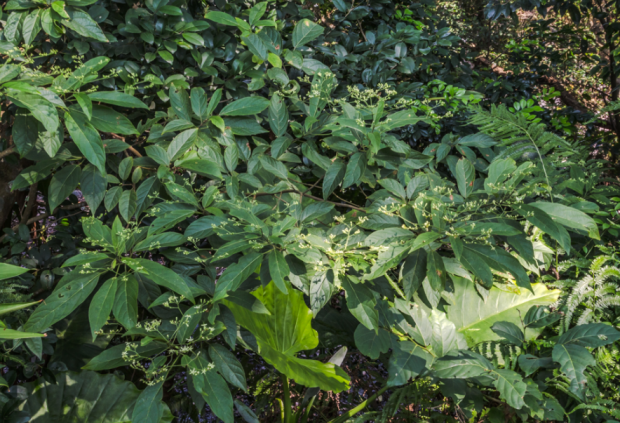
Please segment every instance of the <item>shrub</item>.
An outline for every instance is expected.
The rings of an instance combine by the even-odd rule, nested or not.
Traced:
[[[263,1],[252,6],[217,1],[200,20],[201,8],[179,2],[116,3],[101,1],[10,2],[4,8],[8,13],[0,47],[6,59],[0,70],[5,120],[12,138],[0,154],[12,179],[11,205],[20,194],[25,207],[12,223],[10,207],[4,209],[5,233],[0,270],[14,292],[27,288],[35,304],[22,297],[0,305],[0,313],[31,309],[32,313],[11,314],[2,332],[9,371],[0,382],[23,389],[4,393],[3,415],[14,420],[72,410],[79,397],[93,409],[89,417],[69,413],[62,421],[172,421],[170,391],[185,374],[189,396],[199,411],[207,404],[218,419],[256,421],[263,411],[241,402],[241,394],[260,390],[248,384],[249,358],[257,354],[279,381],[279,407],[284,422],[314,419],[313,403],[320,391],[337,393],[351,390],[351,378],[344,369],[347,351],[384,363],[388,370],[385,384],[369,398],[329,421],[344,423],[389,389],[393,393],[380,418],[387,420],[420,391],[447,399],[451,408],[444,413],[463,419],[514,417],[562,421],[571,413],[613,413],[608,405],[598,402],[597,351],[611,351],[620,334],[612,325],[590,319],[573,324],[556,309],[562,292],[547,287],[546,273],[561,270],[560,257],[576,257],[617,234],[617,213],[604,224],[593,217],[614,205],[616,190],[603,178],[606,162],[591,157],[589,148],[550,132],[531,105],[482,107],[484,96],[458,78],[462,62],[449,47],[458,41],[445,27],[422,31],[416,23],[393,22],[391,6],[351,6],[335,1],[335,19],[383,19],[362,38],[315,24],[310,11]],[[106,391],[104,383],[120,395],[115,399],[90,394]],[[58,388],[80,385],[83,393],[70,395]],[[419,63],[406,53],[410,46],[424,57]],[[294,407],[290,397],[304,394],[304,400]],[[318,360],[315,353],[328,350],[331,358]],[[420,70],[419,83],[405,80]],[[429,72],[436,64],[446,67],[437,74]],[[42,396],[56,399],[43,408]]]

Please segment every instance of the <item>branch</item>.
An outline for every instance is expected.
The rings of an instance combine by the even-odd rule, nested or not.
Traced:
[[[36,202],[37,192],[38,183],[34,183],[30,187],[28,195],[28,202],[25,210],[23,214],[21,219],[20,224],[25,224],[29,218]]]
[[[274,193],[259,193],[251,194],[251,196],[257,197],[259,196],[274,195],[286,193],[296,193],[304,196],[318,201],[330,203],[336,206],[349,208],[361,211],[365,211],[364,209],[353,205],[346,204],[334,202],[322,199],[322,198],[307,194],[298,190],[293,189],[289,189]]]
[[[44,219],[51,216],[53,213],[43,213],[27,220],[24,224],[29,225]],[[58,207],[53,211],[55,212],[59,210],[73,210],[84,206],[86,204],[83,202],[77,203],[65,206]],[[20,224],[14,226],[10,229],[14,232],[18,230]],[[1,243],[7,235],[7,233],[0,238]]]
[[[13,146],[9,148],[0,152],[0,159],[11,154],[16,151],[16,150],[15,146]]]

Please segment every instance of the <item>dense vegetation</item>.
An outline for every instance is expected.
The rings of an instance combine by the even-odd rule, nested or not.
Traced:
[[[0,336],[0,422],[284,422],[453,421],[470,422],[565,421],[611,422],[619,420],[620,260],[618,249],[620,196],[618,192],[620,3],[611,1],[483,2],[474,0],[342,1],[145,0],[10,0],[2,4],[0,91],[2,98],[0,154]]]

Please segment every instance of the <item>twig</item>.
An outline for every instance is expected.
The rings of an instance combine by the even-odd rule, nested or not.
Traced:
[[[289,190],[284,190],[279,192],[273,193],[256,193],[251,195],[255,197],[260,196],[270,195],[274,195],[286,193],[293,193],[302,194],[307,197],[318,201],[330,203],[336,206],[349,208],[361,211],[365,211],[364,209],[353,205],[346,204],[329,201],[312,195],[306,194],[298,190],[291,189]]]
[[[9,148],[0,152],[0,159],[11,154],[16,151],[16,148],[13,146]]]
[[[129,146],[128,150],[130,151],[138,157],[143,157],[142,154],[137,151],[133,146]]]

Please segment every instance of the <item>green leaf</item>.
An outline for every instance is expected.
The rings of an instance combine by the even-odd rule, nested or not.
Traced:
[[[555,222],[568,228],[586,233],[593,239],[600,240],[599,230],[596,222],[589,216],[581,211],[571,207],[556,203],[540,202],[536,202],[529,205],[543,211],[549,215]]]
[[[257,23],[264,14],[266,11],[267,6],[268,2],[264,1],[256,4],[250,10],[249,21],[250,25],[256,25]]]
[[[207,114],[208,116],[212,115],[215,110],[217,107],[221,99],[222,95],[222,89],[220,88],[215,91],[212,96],[209,102],[207,109]]]
[[[259,158],[262,167],[267,171],[280,178],[284,180],[288,180],[288,170],[282,162],[278,161],[271,157],[266,155],[264,155]]]
[[[234,423],[233,406],[233,400],[229,389],[225,381],[201,354],[189,363],[190,372],[192,375],[192,381],[197,392],[201,394],[211,409],[214,414],[226,423]]]
[[[462,158],[457,162],[456,167],[456,172],[455,176],[457,180],[457,183],[459,191],[464,198],[467,198],[473,191],[473,185],[475,178],[475,169],[473,165],[468,159]]]
[[[620,339],[620,332],[612,326],[602,323],[590,323],[576,326],[560,336],[557,340],[557,344],[574,344],[586,347],[594,348],[610,344]]]
[[[558,312],[552,312],[549,307],[543,306],[536,306],[529,309],[524,318],[524,323],[526,327],[537,328],[542,328],[554,323],[560,319],[562,315]]]
[[[28,109],[35,118],[42,123],[46,130],[52,134],[56,134],[59,129],[59,117],[55,106],[46,99],[38,95],[12,90],[7,91],[7,97],[18,106]],[[52,157],[54,157],[60,145],[59,143],[55,148],[45,148],[46,152]]]
[[[186,90],[182,89],[177,90],[173,85],[169,91],[170,102],[173,110],[178,117],[187,121],[191,121],[191,106],[189,96]]]
[[[537,227],[557,241],[564,250],[569,254],[571,245],[570,240],[570,236],[564,227],[556,223],[551,216],[539,208],[523,204],[515,207],[515,211],[524,217],[532,224]]]
[[[79,166],[75,165],[70,165],[63,168],[54,175],[51,180],[48,191],[49,195],[49,207],[52,212],[76,189],[81,177],[81,170]]]
[[[163,382],[156,383],[158,384],[148,386],[142,391],[138,397],[130,419],[135,422],[154,423],[158,423],[163,415],[164,408],[161,402],[163,395]]]
[[[61,21],[63,25],[73,30],[82,36],[94,39],[101,42],[107,43],[108,40],[96,22],[91,18],[89,14],[78,9],[68,9],[67,12],[70,18]]]
[[[252,293],[270,310],[270,315],[252,313],[246,309],[230,303],[226,303],[235,316],[237,323],[249,330],[256,338],[260,355],[270,364],[298,384],[309,387],[318,387],[324,390],[339,392],[349,388],[349,378],[341,368],[331,363],[323,363],[313,360],[302,359],[295,357],[296,353],[303,350],[312,350],[318,346],[318,335],[311,325],[312,313],[305,304],[302,292],[289,287],[288,296],[276,288],[273,282],[264,287],[260,287]]]
[[[0,327],[0,340],[7,339],[11,339],[15,340],[24,339],[38,338],[45,337],[46,334],[31,332],[26,332],[10,329],[4,327]]]
[[[0,280],[10,279],[26,273],[29,269],[24,268],[17,266],[5,263],[0,263]]]
[[[504,369],[494,371],[497,378],[494,382],[494,386],[498,389],[501,398],[505,400],[507,404],[516,409],[520,409],[525,405],[524,398],[527,386],[520,375],[513,371]]]
[[[230,291],[227,296],[227,300],[246,309],[258,314],[270,314],[269,310],[264,306],[264,304],[250,293],[243,291]]]
[[[252,54],[259,58],[263,62],[267,61],[268,57],[268,52],[267,47],[258,35],[254,34],[250,34],[249,36],[245,37],[242,36],[241,39],[248,47]]]
[[[516,325],[514,323],[502,321],[503,322],[496,322],[491,326],[491,330],[501,337],[505,339],[509,343],[518,346],[522,346],[525,341],[524,335],[522,330]]]
[[[362,354],[374,360],[378,359],[381,353],[385,353],[389,350],[391,341],[390,338],[390,333],[382,329],[374,330],[366,328],[363,324],[359,324],[354,333],[355,344]]]
[[[41,10],[37,9],[24,18],[22,26],[22,32],[25,44],[30,46],[38,34],[41,30]]]
[[[16,408],[22,413],[29,416],[33,416],[37,423],[108,423],[127,422],[132,420],[132,413],[136,407],[140,392],[131,382],[123,380],[112,373],[103,375],[89,370],[79,372],[57,372],[55,376],[56,382],[51,384],[48,377],[42,377],[33,382],[24,384],[26,399]],[[172,416],[167,406],[163,402],[158,402],[163,411],[163,417],[158,423],[166,423],[172,421]],[[133,420],[137,421],[146,422],[146,420]]]
[[[89,122],[93,127],[102,132],[112,133],[126,135],[139,135],[139,133],[127,117],[105,106],[93,105],[92,110],[93,115]],[[70,106],[71,115],[75,118],[80,115],[84,115],[82,119],[87,119],[87,117],[83,112],[83,111],[75,106]]]
[[[288,110],[284,102],[277,93],[274,93],[271,99],[268,112],[269,122],[270,127],[276,137],[281,137],[286,133],[288,126],[288,121],[289,117]]]
[[[116,91],[103,91],[101,92],[88,93],[87,95],[90,100],[94,102],[100,102],[113,105],[130,108],[137,108],[144,109],[148,110],[148,106],[138,99],[128,94]]]
[[[190,43],[195,45],[204,47],[204,41],[203,37],[197,34],[184,32],[181,36]]]
[[[324,200],[328,198],[343,180],[345,173],[345,165],[342,161],[337,159],[331,165],[326,171],[322,186],[323,196]]]
[[[357,284],[352,282],[348,277],[343,277],[341,282],[346,294],[347,306],[352,315],[362,324],[368,329],[377,332],[379,327],[379,315],[378,310],[375,310],[376,300],[371,290],[367,287],[360,283]]]
[[[104,205],[107,211],[111,211],[118,203],[122,194],[122,186],[114,186],[107,191],[104,198]]]
[[[123,357],[123,353],[130,349],[126,344],[120,344],[106,350],[92,359],[83,369],[99,371],[108,370],[120,367],[127,365],[127,361]],[[146,357],[154,356],[166,350],[166,344],[155,341],[143,346],[138,346],[136,350],[137,354]],[[135,357],[135,353],[129,353],[127,358]]]
[[[591,353],[585,348],[579,345],[573,344],[558,344],[553,347],[552,354],[553,361],[559,363],[562,371],[570,381],[570,391],[581,399],[585,399],[585,392],[587,384],[587,378],[584,372],[588,366],[595,366],[596,362]]]
[[[172,247],[180,245],[187,241],[187,236],[178,233],[172,232],[165,232],[163,233],[157,234],[149,237],[139,242],[133,249],[134,252],[153,250],[154,249],[168,247]]]
[[[254,96],[255,97],[246,97],[231,103],[224,107],[220,113],[223,116],[245,116],[257,114],[266,109],[270,104],[270,100],[266,99],[266,98]]]
[[[398,386],[406,384],[410,379],[419,375],[427,369],[431,365],[433,358],[431,355],[418,345],[410,341],[402,341],[392,345],[393,351],[389,359],[388,368],[389,375],[387,382],[388,386]]]
[[[183,279],[172,270],[156,262],[145,259],[139,259],[123,258],[122,261],[128,266],[136,272],[149,278],[158,285],[163,286],[183,296],[193,302],[194,298],[192,293],[188,286]]]
[[[463,243],[463,245],[461,253],[460,262],[463,266],[470,271],[483,282],[483,287],[489,288],[493,286],[493,275],[491,269],[484,256],[473,249],[465,248]]]
[[[219,168],[216,164],[209,160],[203,159],[189,159],[191,160],[186,160],[179,164],[179,167],[189,170],[196,173],[200,175],[211,177],[217,179],[223,179]]]
[[[102,174],[106,174],[105,167],[106,156],[103,143],[98,131],[85,119],[82,118],[83,115],[75,114],[75,117],[67,111],[64,116],[67,129],[73,140],[87,160],[95,166]]]
[[[463,333],[467,339],[468,345],[472,346],[481,342],[502,339],[490,329],[494,323],[504,321],[513,323],[523,330],[521,318],[531,307],[539,305],[549,305],[558,300],[559,290],[549,290],[542,284],[532,284],[533,292],[515,287],[510,291],[491,287],[486,301],[481,298],[472,282],[459,278],[454,278],[454,300],[452,305],[446,306],[448,319],[454,322],[459,332]],[[536,337],[542,330],[529,328],[524,331],[526,340]]]
[[[184,314],[179,324],[177,334],[177,339],[180,344],[184,344],[196,329],[199,324],[201,319],[204,312],[202,305],[196,305],[189,308]]]
[[[427,252],[423,249],[419,249],[407,257],[401,269],[401,279],[405,295],[408,299],[412,298],[414,293],[418,290],[426,276],[427,262]]]
[[[484,357],[471,351],[460,351],[458,355],[449,355],[441,358],[433,364],[434,375],[443,379],[462,379],[480,376],[488,372],[488,370],[493,368],[492,364]]]
[[[209,355],[216,367],[216,369],[230,384],[239,388],[247,392],[247,384],[243,367],[234,355],[224,347],[218,344],[210,344],[209,349]]]
[[[393,179],[382,179],[377,181],[386,189],[391,193],[395,195],[400,198],[404,199],[406,198],[406,194],[405,190],[401,184],[397,180]]]
[[[548,367],[552,365],[552,361],[551,357],[547,357],[539,358],[533,355],[529,354],[523,354],[518,357],[518,363],[521,370],[525,372],[526,377],[533,373],[537,370],[542,367]]]
[[[324,28],[307,19],[303,19],[297,23],[293,31],[292,38],[293,47],[296,49],[306,44],[320,36],[324,32]]]
[[[253,252],[244,256],[237,262],[226,268],[220,277],[216,286],[216,289],[213,301],[216,301],[226,297],[226,291],[235,291],[256,269],[262,261],[262,254]]]
[[[105,195],[105,191],[107,186],[107,180],[95,166],[88,164],[82,171],[80,183],[80,189],[87,203],[94,216]]]
[[[78,267],[65,276],[61,280],[54,291],[46,298],[45,303],[36,308],[24,326],[24,329],[31,332],[40,332],[67,316],[89,297],[97,285],[101,272],[86,273],[82,274],[83,269]]]
[[[364,153],[355,153],[349,160],[347,164],[346,170],[343,181],[342,185],[342,189],[348,188],[350,186],[359,183],[366,169],[367,164],[366,157]]]
[[[127,330],[135,327],[138,320],[138,290],[139,286],[137,281],[133,275],[126,274],[118,277],[117,280],[117,288],[114,302],[113,311],[114,315],[120,324],[121,323]]]
[[[529,278],[522,265],[516,259],[503,249],[499,247],[492,247],[487,245],[477,244],[464,244],[463,255],[466,255],[466,252],[475,251],[490,267],[502,272],[510,272],[515,278],[518,286],[528,289],[531,289],[531,284]],[[476,273],[476,270],[469,269],[473,272]]]
[[[289,275],[290,271],[289,267],[287,263],[283,254],[279,250],[273,249],[268,255],[269,271],[272,279],[276,286],[284,293],[288,293],[287,283],[284,279],[284,277]]]
[[[43,125],[36,119],[25,109],[18,109],[15,115],[12,131],[13,140],[20,156],[24,157],[35,145],[39,136],[39,131],[43,131]]]
[[[15,45],[19,44],[22,37],[21,28],[21,24],[24,19],[28,13],[26,12],[15,12],[8,14],[4,28],[4,35],[6,39],[11,43]]]
[[[149,227],[148,232],[149,237],[156,234],[164,231],[171,228],[181,222],[190,217],[195,213],[194,210],[173,210],[154,220]]]
[[[172,161],[177,159],[187,152],[188,149],[197,141],[198,137],[198,128],[193,128],[180,133],[174,138],[168,147],[167,151],[168,155]],[[182,166],[186,167],[186,163],[185,160],[182,164]],[[192,162],[193,160],[188,161]]]
[[[89,263],[93,263],[100,260],[109,259],[110,257],[108,254],[94,251],[86,251],[70,258],[65,261],[61,267],[63,268],[77,266]]]
[[[116,276],[109,279],[102,285],[93,298],[89,307],[89,317],[90,327],[92,332],[93,340],[97,337],[96,332],[100,331],[105,324],[109,317],[113,307],[118,284]]]
[[[8,314],[14,311],[32,307],[40,303],[40,301],[33,301],[35,302],[23,303],[8,303],[0,304],[0,315]],[[1,270],[0,271],[0,275],[4,276]],[[2,269],[2,264],[0,264],[0,269]]]
[[[191,91],[190,101],[193,113],[197,115],[203,121],[207,116],[207,98],[205,92],[202,88],[194,87]]]
[[[210,11],[205,15],[205,19],[211,20],[217,23],[230,26],[237,26],[237,23],[234,17],[226,13],[215,11]]]
[[[435,251],[430,251],[427,256],[427,268],[426,275],[433,290],[438,292],[442,292],[445,288],[446,276],[447,276],[445,267],[443,261],[442,257]]]
[[[333,280],[334,276],[333,272],[330,268],[329,270],[315,273],[310,280],[309,294],[310,300],[310,304],[313,315],[316,317],[321,309],[329,302],[333,294],[334,286]]]

